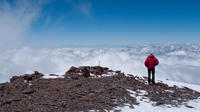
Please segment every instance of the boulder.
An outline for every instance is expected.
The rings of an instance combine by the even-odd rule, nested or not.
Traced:
[[[79,71],[76,69],[79,69],[73,66],[64,74],[66,75],[71,73],[75,73]]]

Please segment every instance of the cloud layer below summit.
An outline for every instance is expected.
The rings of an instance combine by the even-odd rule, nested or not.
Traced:
[[[71,66],[79,66],[84,65],[91,66],[95,66],[99,64],[99,61],[101,66],[105,66],[111,69],[116,70],[120,70],[126,73],[130,73],[136,75],[143,76],[147,76],[146,69],[144,66],[144,61],[149,53],[154,53],[157,58],[159,59],[160,63],[156,70],[156,79],[167,79],[182,82],[192,83],[196,84],[200,84],[199,80],[200,76],[200,49],[199,45],[183,45],[175,45],[155,46],[147,45],[139,46],[135,46],[128,48],[102,48],[98,49],[92,48],[81,48],[83,49],[75,48],[67,48],[45,49],[33,49],[29,47],[25,47],[20,49],[11,50],[7,50],[6,52],[0,54],[0,70],[1,82],[8,81],[11,76],[16,75],[21,75],[27,73],[31,73],[35,70],[46,74],[49,73],[57,73],[61,75],[65,73]]]

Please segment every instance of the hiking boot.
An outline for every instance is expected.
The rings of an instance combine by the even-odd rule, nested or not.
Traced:
[[[149,86],[151,83],[151,81],[149,79],[148,82]]]

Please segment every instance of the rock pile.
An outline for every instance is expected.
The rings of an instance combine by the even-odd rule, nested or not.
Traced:
[[[117,74],[124,75],[124,74],[120,72],[122,71],[118,71],[108,70],[110,69],[106,67],[96,66],[81,66],[77,68],[73,66],[65,73],[65,77],[74,79],[78,79],[78,77],[84,77],[88,78],[86,77],[92,77],[90,76],[95,77],[102,76],[104,74],[110,74],[108,73]]]
[[[20,80],[29,81],[41,78],[43,76],[45,76],[43,74],[38,72],[39,71],[36,71],[32,74],[26,74],[22,76],[13,76],[10,80],[10,82],[15,82],[13,81]]]
[[[183,103],[193,99],[197,99],[200,95],[200,93],[185,87],[186,88],[179,88],[176,86],[170,87],[165,84],[160,82],[155,85],[148,85],[146,78],[130,75],[127,76],[119,71],[114,71],[109,69],[105,67],[95,66],[82,66],[77,68],[72,66],[65,74],[65,78],[47,79],[42,78],[43,74],[36,71],[34,74],[26,74],[22,76],[13,76],[10,80],[10,82],[0,84],[0,111],[3,112],[30,111],[35,112],[50,112],[54,111],[58,112],[75,111],[82,111],[86,112],[90,110],[97,110],[101,111],[110,110],[114,109],[115,107],[127,105],[134,109],[134,105],[139,105],[139,101],[136,100],[136,97],[140,96],[141,91],[147,91],[143,94],[143,98],[149,98],[149,100],[155,102],[155,106],[164,104],[168,104],[174,106],[182,105]],[[97,76],[105,74],[109,74],[111,72],[114,74],[109,77],[105,77],[95,78],[90,75],[93,74]],[[135,96],[131,95],[132,94],[129,90],[135,91]],[[187,108],[193,108],[190,106],[186,105]]]

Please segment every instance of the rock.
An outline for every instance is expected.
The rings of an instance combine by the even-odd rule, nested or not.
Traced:
[[[3,90],[4,86],[2,85],[0,85],[0,90]]]
[[[80,75],[76,73],[72,73],[70,76],[71,79],[78,80],[79,76]]]
[[[24,76],[24,80],[31,81],[29,80],[33,80],[33,75],[29,74],[25,74]]]
[[[73,66],[65,73],[66,75],[72,73],[77,73],[78,71],[76,67]]]
[[[12,82],[20,78],[19,76],[13,76],[10,80],[10,82]]]
[[[114,112],[121,112],[121,110],[114,110]]]
[[[195,108],[192,106],[190,106],[186,104],[185,107],[190,108]]]
[[[45,75],[41,73],[40,73],[37,71],[35,71],[33,75],[32,73],[34,79],[39,79],[43,76]]]
[[[72,66],[65,74],[66,77],[70,77],[68,76],[74,73],[80,74],[82,76],[88,78],[86,77],[90,77],[90,74],[94,74],[96,76],[104,74],[108,74],[109,71],[113,71],[108,69],[110,68],[98,66],[81,66],[77,68]]]
[[[53,74],[49,74],[49,76],[58,76],[60,75]]]
[[[39,71],[36,71],[32,74],[25,74],[21,76],[13,76],[10,80],[10,82],[15,82],[13,81],[18,80],[25,81],[23,80],[30,81],[34,79],[39,79],[43,76],[45,76],[43,74],[38,72]]]
[[[8,104],[10,104],[12,101],[12,99],[8,99],[3,103]]]
[[[24,94],[31,94],[35,92],[35,90],[31,88],[28,88],[24,90],[21,92]]]
[[[89,72],[90,68],[87,66],[82,66],[78,68],[83,77],[87,77],[86,78],[90,76],[90,70]]]
[[[86,71],[83,71],[82,76],[87,78],[88,76],[89,78],[90,74],[88,70],[84,70]]]
[[[122,72],[118,70],[116,71],[115,72],[115,73],[120,74]]]

